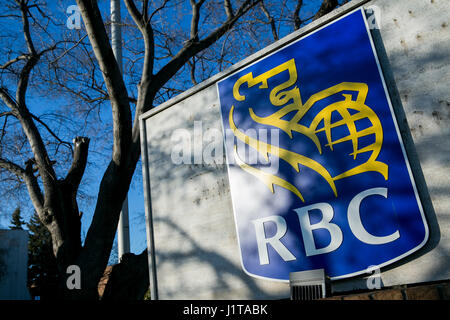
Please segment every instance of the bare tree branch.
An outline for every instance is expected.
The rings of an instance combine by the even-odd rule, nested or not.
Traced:
[[[69,52],[78,46],[87,36],[87,34],[86,34],[78,40],[72,47],[66,50],[59,56],[50,63],[53,64],[55,63],[63,57]]]
[[[142,3],[143,1],[142,8],[143,14],[142,14],[144,21],[147,21],[148,17],[148,0],[143,0]]]
[[[323,0],[323,1],[319,9],[314,16],[313,21],[325,15],[335,9],[338,5],[338,1],[336,0]]]
[[[261,9],[268,20],[268,22],[270,25],[272,33],[274,40],[275,41],[279,40],[278,34],[277,31],[275,24],[275,19],[271,16],[269,12],[265,6],[263,1],[260,2],[261,8]]]
[[[8,160],[1,158],[0,159],[0,168],[6,169],[12,173],[16,174],[18,176],[23,177],[25,174],[25,169],[24,169],[18,165]]]
[[[6,88],[0,87],[0,98],[5,104],[5,105],[11,109],[13,113],[17,110],[17,105],[15,100],[11,97]]]
[[[43,179],[44,187],[51,191],[55,189],[56,176],[51,163],[48,157],[47,152],[41,137],[32,119],[32,115],[25,106],[19,107],[16,102],[12,99],[4,88],[0,88],[0,97],[7,106],[11,108],[11,114],[15,116],[20,122],[23,130],[28,140],[36,160],[40,174]],[[35,190],[38,183],[31,179],[32,172],[28,175],[23,177],[30,180],[27,186],[31,191]],[[50,192],[48,192],[47,201],[50,201]],[[35,205],[38,202],[33,201]],[[37,211],[39,207],[35,207]]]
[[[154,10],[150,16],[151,17],[146,18],[146,15],[144,15],[144,19],[145,17],[149,23],[150,22],[155,14],[157,14],[157,13],[165,8],[167,4],[170,0],[164,0],[163,4],[159,7]],[[147,7],[146,5],[145,9]]]
[[[208,47],[223,35],[235,24],[237,20],[262,0],[246,0],[241,5],[234,15],[230,19],[230,17],[220,26],[203,39],[198,41],[187,41],[182,49],[163,67],[159,71],[155,76],[155,81],[158,87],[162,87],[169,79],[173,77],[188,60],[193,56]]]
[[[39,215],[43,215],[44,207],[44,198],[36,177],[34,176],[31,161],[28,161],[26,164],[24,179],[31,199],[34,207]],[[43,220],[44,224],[46,222]]]
[[[133,0],[124,0],[126,6],[129,12],[137,26],[141,29],[144,27],[144,21],[145,21],[143,16],[139,11],[136,6]]]
[[[38,213],[42,213],[44,201],[42,194],[36,178],[33,173],[32,165],[32,161],[27,161],[25,169],[14,163],[6,159],[0,158],[0,168],[5,169],[14,174],[22,178],[25,182],[29,194],[35,208]]]
[[[190,0],[191,5],[192,9],[192,15],[191,22],[190,37],[189,41],[198,41],[198,29],[200,17],[200,9],[202,5],[204,2],[204,0],[200,0],[197,4],[194,0]]]
[[[138,96],[136,104],[136,108],[134,122],[132,130],[132,142],[130,156],[130,163],[137,163],[140,155],[139,128],[139,116],[147,109],[151,107],[157,90],[152,90],[153,82],[153,71],[155,56],[154,32],[150,22],[152,15],[149,20],[145,20],[145,15],[140,13],[132,0],[125,0],[125,3],[129,12],[140,31],[143,37],[145,46],[144,55],[144,61],[140,81],[138,87]],[[166,0],[162,6],[163,8],[166,4]]]
[[[86,28],[87,33],[92,44],[93,49],[103,75],[104,80],[110,97],[113,117],[113,150],[112,161],[119,166],[126,163],[127,153],[131,140],[131,112],[129,104],[128,95],[120,70],[110,44],[100,11],[96,2],[87,0],[77,0]]]
[[[17,57],[6,62],[2,65],[1,64],[0,69],[5,69],[16,62],[27,59],[27,56],[25,55],[21,55]]]
[[[38,117],[33,114],[30,113],[30,114],[34,120],[35,120],[45,127],[45,128],[59,143],[65,145],[73,154],[73,149],[71,144],[70,143],[59,138],[51,129],[47,124]]]
[[[0,113],[0,117],[14,115],[12,111],[8,111]]]
[[[143,37],[145,46],[143,70],[141,76],[141,85],[145,86],[146,83],[149,83],[153,74],[154,56],[154,37],[153,28],[151,27],[150,20],[153,15],[146,21],[145,15],[141,14],[136,7],[133,0],[124,0],[127,8],[134,21],[138,27]],[[167,2],[166,0],[160,8],[162,9]],[[148,4],[144,3],[144,8],[146,8]]]
[[[33,41],[32,41],[29,27],[29,23],[28,16],[29,11],[28,1],[22,0],[18,1],[16,0],[16,2],[19,6],[21,13],[22,22],[23,26],[23,32],[28,49],[29,53],[32,55],[36,55],[37,53],[34,46]]]
[[[74,148],[73,159],[72,164],[64,180],[67,184],[71,186],[72,190],[70,190],[76,194],[79,185],[83,176],[87,163],[88,151],[90,139],[86,137],[76,137],[73,142],[74,142]]]
[[[10,116],[14,116],[14,114],[12,111],[8,111],[6,112],[2,112],[0,115],[0,117],[5,117],[5,119],[1,130],[0,139],[0,154],[1,154],[3,147],[2,145],[3,139],[6,133],[6,127],[9,115]]]
[[[224,6],[226,14],[228,18],[229,19],[233,18],[234,15],[232,6],[230,0],[224,0]]]
[[[55,187],[56,175],[48,157],[46,149],[41,136],[33,121],[32,117],[26,106],[26,94],[30,73],[39,60],[40,56],[55,47],[49,48],[38,54],[35,48],[30,33],[28,17],[28,10],[27,1],[16,1],[19,5],[22,17],[23,31],[26,44],[28,48],[28,59],[25,65],[21,70],[17,86],[16,95],[16,102],[11,98],[4,88],[0,89],[0,96],[7,106],[11,108],[15,115],[19,120],[33,152],[45,187],[52,191]],[[47,201],[50,201],[50,197],[49,192],[46,192]]]
[[[192,61],[190,60],[187,62],[189,66],[190,70],[190,74],[191,80],[194,85],[197,85],[198,83],[195,76],[196,64],[195,55],[193,58],[192,56]]]
[[[294,26],[294,30],[298,30],[300,27],[302,23],[302,21],[300,18],[299,14],[301,9],[303,5],[303,0],[298,0],[295,8],[293,12]]]

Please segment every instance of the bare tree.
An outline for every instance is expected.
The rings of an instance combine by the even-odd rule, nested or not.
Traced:
[[[153,2],[124,0],[130,19],[126,20],[127,28],[139,36],[127,38],[130,55],[126,56],[131,86],[121,73],[111,47],[105,21],[96,0],[77,0],[85,28],[85,34],[79,32],[75,38],[68,37],[58,40],[49,30],[52,23],[57,25],[42,7],[43,3],[26,0],[10,1],[6,17],[20,19],[24,46],[7,54],[7,60],[0,65],[1,74],[0,97],[6,110],[0,110],[0,118],[4,118],[0,135],[0,168],[11,173],[10,177],[25,185],[33,205],[41,220],[51,233],[53,246],[61,278],[59,287],[62,297],[73,299],[98,299],[97,286],[107,264],[112,247],[122,205],[127,193],[140,156],[139,116],[161,101],[181,91],[173,83],[177,74],[189,67],[190,79],[195,85],[199,80],[197,70],[202,72],[201,80],[235,61],[227,58],[231,43],[227,37],[238,37],[243,35],[229,32],[235,27],[246,29],[246,25],[237,23],[262,0],[222,1],[220,11],[216,1],[190,0],[190,22],[187,30],[181,30],[186,24],[180,21],[179,28],[175,30],[162,21],[160,14],[164,11],[182,10],[185,1],[167,0]],[[88,106],[83,112],[87,118],[92,111],[109,105],[112,117],[111,142],[112,150],[97,193],[92,219],[83,244],[81,240],[81,215],[78,205],[80,185],[87,169],[90,138],[74,134],[71,142],[47,122],[43,116],[32,113],[27,100],[29,85],[45,90],[62,91]],[[145,251],[138,255],[128,254],[112,269],[110,281],[105,290],[104,298],[142,298],[148,287],[147,255]],[[67,290],[65,269],[70,265],[78,265],[82,273],[80,290]],[[269,24],[275,41],[279,36],[276,21],[267,4],[261,4],[261,10]],[[30,154],[21,164],[16,150],[6,150],[6,139],[12,139],[22,154]],[[315,17],[330,11],[335,1],[324,0]],[[51,158],[63,151],[70,163],[69,168]],[[8,130],[10,117],[15,120],[21,130]],[[294,12],[297,17],[302,6],[300,0]],[[46,63],[45,68],[38,68],[44,59]],[[30,25],[40,30],[33,34]],[[41,81],[30,82],[33,76]],[[237,41],[233,45],[243,45]]]
[[[0,166],[18,176],[24,181],[33,204],[41,219],[52,235],[53,249],[62,275],[60,288],[64,296],[72,298],[98,298],[97,285],[105,269],[113,242],[122,203],[126,195],[140,155],[139,128],[139,116],[152,107],[157,92],[194,56],[211,45],[231,29],[238,20],[259,1],[246,0],[238,8],[233,9],[230,1],[223,1],[226,18],[218,27],[201,38],[199,28],[200,10],[205,0],[191,1],[192,15],[189,37],[175,55],[155,73],[155,49],[154,30],[151,23],[152,17],[170,1],[164,1],[161,6],[150,12],[148,1],[143,1],[140,10],[132,0],[125,1],[128,11],[141,34],[145,46],[144,57],[133,118],[128,91],[112,51],[105,25],[96,1],[79,0],[77,3],[81,11],[87,34],[104,81],[107,97],[111,105],[113,124],[113,148],[110,162],[101,181],[92,221],[82,247],[80,237],[80,215],[77,203],[77,191],[86,167],[89,143],[89,138],[79,136],[74,139],[72,164],[65,177],[59,179],[48,154],[46,145],[36,125],[39,118],[32,115],[27,105],[26,98],[31,73],[43,55],[57,47],[53,46],[40,50],[36,49],[30,29],[30,9],[37,6],[24,0],[16,0],[16,8],[20,12],[27,52],[4,63],[1,68],[5,69],[20,61],[25,62],[18,75],[15,96],[14,98],[6,87],[0,87],[0,97],[9,110],[4,116],[12,116],[18,119],[33,155],[23,167],[9,160],[0,158]],[[81,290],[68,291],[65,287],[65,268],[73,264],[78,265],[82,271]],[[121,267],[126,269],[121,274],[138,275],[140,270],[146,270],[146,256],[144,252],[139,258],[139,263],[126,264],[126,258]],[[145,271],[139,287],[135,291],[136,296],[143,295],[148,286],[148,278]]]

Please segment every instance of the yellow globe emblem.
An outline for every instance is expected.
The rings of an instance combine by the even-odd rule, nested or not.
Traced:
[[[379,172],[387,180],[388,169],[386,164],[376,160],[381,150],[383,139],[383,133],[380,121],[373,110],[361,102],[352,100],[352,96],[348,94],[343,94],[345,100],[334,103],[328,106],[318,113],[311,123],[310,127],[316,134],[320,132],[325,132],[327,143],[325,146],[333,150],[333,145],[339,144],[351,140],[353,152],[349,155],[356,159],[358,154],[371,152],[369,159],[365,163],[345,172],[333,177],[333,180],[337,180],[364,172],[371,171]],[[350,133],[346,136],[336,140],[332,140],[332,129],[345,125]],[[375,136],[374,143],[362,148],[359,147],[359,139],[371,135]],[[368,119],[372,125],[362,130],[358,131],[355,122],[363,119]],[[343,119],[332,123],[331,116],[333,112],[338,112]],[[323,121],[323,127],[317,130],[318,124]],[[350,113],[349,109],[357,111],[357,113]]]
[[[348,155],[356,159],[359,154],[371,152],[367,161],[333,177],[322,164],[304,155],[263,142],[248,136],[237,128],[233,118],[234,106],[232,106],[229,115],[229,121],[230,127],[236,137],[258,151],[268,160],[269,153],[289,163],[297,172],[301,171],[299,165],[303,165],[315,171],[322,176],[329,185],[336,197],[337,195],[335,181],[362,173],[371,171],[380,173],[387,181],[388,177],[388,166],[384,163],[377,160],[383,141],[383,132],[380,120],[373,110],[365,104],[368,91],[368,87],[365,83],[344,82],[314,94],[303,105],[297,86],[292,87],[297,82],[297,73],[294,58],[256,77],[249,73],[238,79],[234,85],[233,90],[234,98],[238,101],[244,101],[245,97],[239,91],[240,86],[245,83],[250,87],[259,85],[259,89],[268,89],[268,79],[282,72],[289,72],[289,80],[271,89],[269,97],[271,104],[280,108],[271,115],[264,117],[260,117],[249,107],[249,114],[255,122],[279,128],[293,138],[292,131],[303,134],[313,141],[319,153],[322,154],[322,147],[318,137],[318,133],[324,132],[326,137],[325,147],[329,147],[333,151],[333,146],[347,141],[351,141],[353,152]],[[278,185],[291,191],[303,201],[305,201],[298,188],[282,178],[265,172],[242,161],[239,157],[235,146],[234,154],[237,163],[244,170],[258,178],[274,193],[273,185]],[[309,126],[299,123],[316,102],[342,92],[343,100],[331,104],[322,109],[314,118]],[[332,140],[332,130],[341,126],[346,126],[349,134],[336,140]],[[359,139],[373,134],[376,140],[368,146],[360,147]],[[358,131],[355,122],[362,119],[369,119],[370,126]],[[338,112],[342,119],[332,123],[332,116],[333,112]],[[290,120],[283,120],[284,116],[291,112],[296,112]],[[357,96],[354,101],[351,94],[343,93],[349,91],[357,92]],[[322,122],[322,127],[318,128]]]

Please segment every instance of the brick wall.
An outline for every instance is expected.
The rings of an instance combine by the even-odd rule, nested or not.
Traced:
[[[324,300],[450,300],[450,281],[447,282],[423,285],[411,286],[377,290],[362,293],[338,295],[327,298]]]

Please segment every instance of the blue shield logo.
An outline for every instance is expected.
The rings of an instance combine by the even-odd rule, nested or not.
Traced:
[[[287,281],[291,272],[323,268],[333,280],[363,273],[371,266],[381,267],[399,260],[422,247],[428,238],[428,228],[382,75],[362,10],[357,10],[240,70],[218,83],[223,125],[227,137],[226,150],[232,200],[243,269],[252,276]]]

